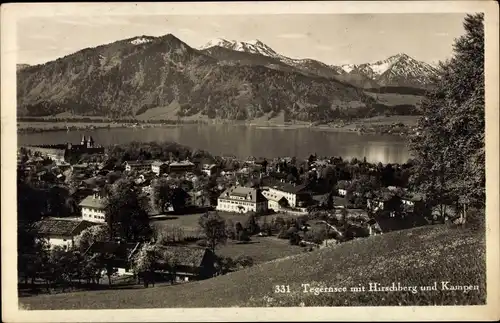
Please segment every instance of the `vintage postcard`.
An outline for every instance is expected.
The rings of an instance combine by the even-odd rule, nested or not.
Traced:
[[[178,321],[264,321],[499,320],[499,305],[498,74],[498,6],[494,1],[323,2],[103,3],[6,4],[1,7],[2,109],[2,319],[7,322]]]

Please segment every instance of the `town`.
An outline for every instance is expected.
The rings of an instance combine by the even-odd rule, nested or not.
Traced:
[[[149,280],[183,282],[208,278],[249,266],[262,260],[245,254],[245,249],[254,248],[249,254],[266,253],[278,243],[277,258],[284,245],[274,240],[288,240],[290,254],[331,246],[350,240],[428,224],[460,220],[452,204],[442,213],[427,208],[425,197],[407,188],[411,164],[397,165],[372,164],[356,159],[345,161],[341,158],[323,158],[312,155],[306,160],[287,157],[270,160],[254,158],[239,160],[232,156],[213,157],[202,151],[191,152],[188,148],[172,144],[134,144],[106,149],[97,145],[92,138],[83,136],[80,144],[64,144],[52,146],[32,146],[19,149],[18,158],[19,183],[21,198],[28,199],[31,210],[40,210],[40,218],[35,221],[27,233],[39,238],[35,248],[45,248],[50,253],[71,253],[77,250],[82,258],[96,263],[93,273],[49,277],[41,268],[34,269],[29,261],[21,262],[20,275],[34,283],[43,278],[49,286],[73,286],[75,278],[98,282],[107,274],[108,284],[128,276],[143,277],[146,270],[156,273]],[[233,249],[244,246],[234,259],[218,254],[218,247],[230,244],[234,240]],[[154,245],[155,258],[141,265],[136,263]],[[269,241],[263,246],[250,244],[252,240]],[[110,231],[114,225],[123,227],[115,232]],[[62,265],[59,256],[54,265]],[[128,188],[131,192],[119,193]],[[146,287],[148,279],[142,279]]]

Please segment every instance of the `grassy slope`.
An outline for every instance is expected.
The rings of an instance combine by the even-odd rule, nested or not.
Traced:
[[[349,242],[335,248],[321,250],[280,259],[213,279],[181,285],[131,290],[82,292],[67,294],[38,296],[20,299],[21,304],[32,309],[76,309],[186,307],[255,306],[297,306],[303,303],[307,306],[378,305],[422,305],[485,304],[485,252],[484,233],[468,229],[443,226],[432,226],[397,232]],[[444,280],[463,285],[480,285],[480,291],[453,291],[421,292],[414,294],[407,292],[347,293],[329,293],[316,296],[302,292],[300,285],[307,283],[317,286],[357,286],[375,282],[386,284],[397,282],[407,285],[429,285]],[[289,284],[292,294],[274,294],[273,289],[276,284]]]

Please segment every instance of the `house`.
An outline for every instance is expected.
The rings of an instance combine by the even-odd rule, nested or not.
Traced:
[[[298,185],[281,182],[270,186],[269,185],[266,195],[271,196],[276,196],[272,199],[280,200],[283,196],[287,201],[288,206],[293,208],[298,207],[302,207],[307,206],[307,204],[311,203],[312,199],[311,193],[307,191],[305,185]]]
[[[38,237],[47,239],[49,244],[51,247],[60,246],[67,248],[72,248],[75,244],[75,237],[79,235],[84,230],[96,224],[88,221],[79,219],[49,218],[34,223],[34,232]]]
[[[195,164],[187,160],[186,161],[176,162],[171,162],[169,165],[169,173],[178,173],[193,172],[195,168]]]
[[[421,226],[428,225],[429,223],[427,219],[424,216],[413,213],[402,216],[393,216],[390,214],[385,213],[377,216],[371,219],[367,222],[370,226],[370,235],[377,234],[408,229]]]
[[[151,165],[151,171],[157,175],[159,176],[164,174],[168,172],[169,168],[169,167],[168,163],[160,161],[153,161]]]
[[[124,165],[125,165],[125,171],[129,172],[132,171],[147,171],[151,170],[152,165],[153,161],[149,160],[144,160],[140,161],[126,161]]]
[[[92,189],[88,188],[84,186],[80,186],[69,196],[78,204],[82,201],[88,196],[94,193],[95,191]]]
[[[261,190],[257,189],[240,186],[232,186],[223,192],[218,198],[216,210],[221,211],[245,213],[252,211],[259,213],[264,213],[268,211],[268,201],[262,194]]]
[[[118,270],[118,275],[133,275],[132,266],[133,256],[139,251],[143,244],[136,242],[132,243],[109,241],[96,241],[85,251],[84,255],[98,254],[111,256],[113,257],[109,257],[113,267]]]
[[[74,174],[83,174],[90,173],[90,168],[88,164],[76,164],[71,166],[71,169]]]
[[[351,183],[350,181],[342,180],[337,183],[337,194],[342,197],[345,197],[347,194],[348,189]]]
[[[89,189],[96,189],[100,188],[104,186],[106,182],[106,180],[104,177],[100,176],[95,176],[93,177],[84,179],[81,183],[82,185],[83,186]]]
[[[105,217],[105,198],[98,193],[93,194],[88,196],[82,200],[79,204],[81,208],[82,219],[85,220],[96,223],[104,223],[106,218]]]
[[[202,167],[202,173],[206,174],[208,176],[216,175],[218,171],[218,168],[216,164],[204,164]]]
[[[175,281],[180,282],[186,282],[194,280],[200,280],[210,278],[214,276],[216,272],[215,264],[216,260],[215,254],[210,250],[206,248],[179,246],[173,245],[171,246],[159,246],[159,253],[158,268],[160,272],[164,272],[174,276]]]
[[[169,276],[178,282],[186,282],[194,280],[200,280],[213,277],[216,271],[215,266],[216,256],[208,249],[204,248],[180,246],[162,246],[158,245],[155,272]],[[117,269],[119,275],[133,275],[133,261],[134,257],[141,249],[145,245],[142,243],[130,243],[109,241],[103,242],[96,242],[88,248],[85,254],[101,254],[108,255],[113,267]]]
[[[268,192],[270,191],[265,190],[261,192],[268,201],[268,209],[278,212],[285,208],[289,206],[288,201],[285,197],[279,194],[273,193]]]
[[[210,203],[210,199],[206,197],[206,196],[202,190],[198,190],[200,191],[191,191],[187,194],[189,194],[188,200],[186,204],[189,206],[198,207],[207,207],[211,206]]]
[[[406,193],[401,199],[401,203],[402,201],[403,205],[407,206],[413,210],[423,209],[425,203],[424,201],[425,199],[424,195],[417,193]]]

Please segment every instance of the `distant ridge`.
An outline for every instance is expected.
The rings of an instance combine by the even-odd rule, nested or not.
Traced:
[[[369,117],[383,113],[385,106],[379,103],[376,96],[365,94],[364,88],[377,88],[381,85],[361,73],[348,72],[341,67],[329,66],[313,59],[293,59],[279,54],[259,40],[247,42],[238,42],[219,39],[208,44],[201,49],[194,49],[171,33],[160,37],[142,35],[91,48],[87,48],[46,63],[18,70],[17,86],[18,116],[48,116],[63,113],[86,116],[123,117],[162,115],[177,118],[217,119],[236,120],[272,119],[282,114],[284,121],[327,122],[343,117],[351,118],[358,116]],[[389,64],[392,69],[380,73],[378,77],[392,81],[398,78],[403,80],[405,75],[400,73],[403,63],[414,64],[413,59],[402,57]],[[153,108],[155,113],[144,114]]]

